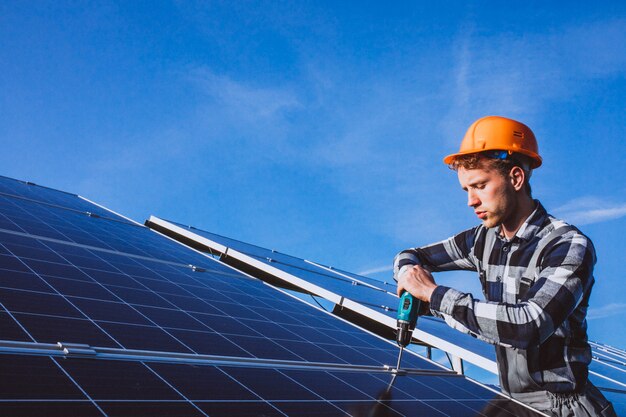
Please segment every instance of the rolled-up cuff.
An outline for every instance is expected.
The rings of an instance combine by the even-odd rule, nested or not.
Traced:
[[[399,278],[400,277],[409,269],[413,267],[413,265],[404,265],[398,270],[397,274],[395,274],[393,278],[397,282]]]
[[[452,315],[455,304],[455,300],[459,298],[462,293],[454,289],[445,286],[439,285],[435,289],[431,295],[430,302],[430,307],[431,311],[445,314]]]

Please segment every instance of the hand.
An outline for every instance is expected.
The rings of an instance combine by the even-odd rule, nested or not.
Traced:
[[[431,273],[419,265],[414,265],[403,273],[398,279],[397,290],[398,296],[401,296],[405,290],[412,294],[415,297],[425,302],[429,302],[432,293],[437,286]]]

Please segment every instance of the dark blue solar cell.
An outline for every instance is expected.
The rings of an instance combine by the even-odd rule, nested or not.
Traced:
[[[27,334],[10,315],[0,310],[0,327],[1,331],[0,335],[0,339],[6,340],[19,341],[26,341],[31,342],[32,340]]]
[[[277,370],[269,369],[259,369],[228,367],[222,367],[220,368],[265,400],[319,400],[321,398],[304,387]]]
[[[261,416],[266,417],[284,417],[284,413],[279,411],[268,403],[258,401],[260,402],[238,402],[234,403],[230,402],[196,402],[196,405],[211,417],[257,417]]]
[[[252,400],[259,400],[259,397],[254,394],[216,367],[208,366],[178,365],[154,363],[147,365],[152,369],[158,373],[162,378],[175,387],[187,398],[191,400],[196,400],[213,401],[218,400],[222,401],[235,400],[243,401]]]
[[[217,333],[222,333],[255,336],[261,336],[259,332],[255,331],[253,327],[246,326],[240,319],[236,319],[228,316],[196,313],[191,313],[195,318]],[[270,322],[267,326],[271,327],[276,326]]]
[[[13,231],[18,232],[25,232],[25,230],[18,226],[15,222],[10,220],[6,215],[0,214],[0,229]]]
[[[35,239],[30,236],[0,231],[0,242],[2,242],[2,245],[11,245],[27,247],[27,248],[31,247],[35,249],[49,250],[49,247],[45,244]]]
[[[440,385],[439,381],[440,377],[422,376],[419,379],[405,376],[399,376],[394,380],[392,393],[404,392],[409,396],[423,400],[440,400],[448,398],[450,397],[437,389]],[[461,377],[452,376],[443,378],[456,378],[462,381]],[[459,398],[468,398],[461,393]],[[460,394],[455,392],[455,398]],[[380,378],[382,383],[384,383],[384,379]]]
[[[249,357],[253,357],[252,353],[247,352],[229,339],[227,335],[222,335],[212,332],[203,332],[171,329],[168,331],[176,338],[199,354],[203,354],[223,356]]]
[[[186,296],[190,295],[189,293],[178,286],[169,282],[162,280],[150,279],[146,278],[134,277],[136,281],[140,283],[150,290],[160,293],[171,294],[175,295]]]
[[[61,401],[57,400],[51,401],[43,401],[39,400],[34,402],[21,402],[3,401],[0,405],[3,415],[14,417],[30,417],[35,416],[58,417],[65,417],[69,416],[76,417],[87,417],[102,416],[102,414],[91,401],[87,400],[77,401]]]
[[[157,327],[105,322],[98,322],[98,325],[103,328],[106,332],[126,349],[164,351],[188,353],[195,353],[189,348],[184,345],[184,340],[182,343],[163,329]]]
[[[19,257],[25,258],[36,259],[51,262],[64,263],[63,259],[58,255],[53,252],[48,248],[42,245],[39,247],[26,246],[8,243],[3,244],[9,252],[12,254]]]
[[[349,415],[344,411],[330,403],[326,402],[273,402],[272,404],[287,415],[308,416],[313,417],[317,416],[340,417],[348,417]]]
[[[448,392],[453,389],[457,397],[455,398],[466,400],[489,400],[495,397],[494,396],[493,392],[481,388],[474,384],[459,384],[455,378],[443,377],[445,378],[437,378],[436,382],[428,381],[429,385],[441,392]]]
[[[103,284],[108,285],[131,288],[140,289],[145,290],[145,286],[142,285],[132,278],[128,276],[114,271],[110,271],[96,270],[85,268],[81,268],[81,271],[91,278],[95,281]]]
[[[380,355],[372,356],[365,352],[359,348],[352,348],[345,345],[321,344],[319,346],[340,358],[345,362],[361,365],[367,365],[373,363],[380,365],[386,365],[390,366],[395,364],[397,361],[397,355],[394,360],[388,356],[380,357]]]
[[[292,315],[283,313],[284,312],[269,308],[264,308],[261,307],[254,310],[263,317],[272,322],[284,324],[291,324],[296,325],[302,322],[302,321]]]
[[[183,398],[178,394],[161,379],[141,363],[86,359],[73,359],[69,360],[56,360],[93,400],[183,400]]]
[[[295,332],[291,331],[279,324],[265,321],[242,319],[238,320],[249,328],[253,329],[261,335],[264,335],[274,340],[284,340],[305,341]],[[221,330],[233,330],[231,329],[225,328]],[[216,331],[220,331],[219,329],[215,329]]]
[[[329,314],[313,314],[315,315],[308,314],[313,310],[304,309],[300,306],[292,314],[298,323],[299,322],[305,321],[315,327],[320,329],[333,331],[341,329],[341,330],[345,330],[349,328],[353,328],[353,326],[344,322]]]
[[[154,280],[163,281],[164,279],[161,275],[145,267],[138,264],[131,264],[115,262],[113,263],[120,272],[133,276],[133,277],[150,278]]]
[[[183,310],[194,313],[215,314],[219,314],[222,312],[211,305],[211,300],[204,300],[200,298],[191,296],[186,296],[170,294],[159,294],[171,304]],[[196,293],[196,288],[182,287],[181,289],[190,295]]]
[[[31,259],[22,259],[35,273],[64,278],[68,278],[77,280],[90,281],[90,279],[79,269],[67,263],[55,263],[42,261]]]
[[[539,414],[517,403],[501,398],[495,398],[489,401],[462,401],[463,405],[476,412],[476,415],[491,417],[534,417],[539,416]]]
[[[88,344],[93,346],[118,348],[122,347],[112,339],[101,329],[92,322],[88,320],[62,317],[16,313],[15,317],[39,343],[55,343],[59,342]]]
[[[475,409],[478,408],[481,410],[486,406],[488,402],[483,400],[463,401],[449,401],[423,401],[428,405],[445,415],[450,416],[472,416],[483,417],[483,413]],[[501,417],[514,417],[503,410],[502,414],[496,414]],[[473,403],[472,405],[466,404],[469,402]],[[392,405],[397,406],[394,402]]]
[[[24,272],[29,272],[30,270],[25,264],[18,259],[10,255],[0,255],[0,270],[4,270]]]
[[[326,345],[318,345],[307,342],[302,342],[286,340],[277,340],[278,343],[285,348],[295,353],[305,361],[314,362],[328,362],[330,361],[334,363],[349,363],[349,358],[342,358],[332,354],[329,350],[325,349]]]
[[[181,285],[181,289],[182,288],[191,293],[210,304],[213,305],[215,301],[219,301],[228,303],[233,301],[233,299],[225,294],[217,288],[214,288],[209,282],[210,288],[204,287],[200,287],[189,285]]]
[[[66,299],[58,295],[0,288],[0,301],[6,309],[12,312],[21,312],[43,314],[64,316],[67,317],[82,317],[81,313],[74,308]]]
[[[2,369],[2,378],[0,378],[0,398],[13,400],[26,399],[47,399],[82,400],[87,399],[56,364],[49,357],[23,356],[2,354],[0,358],[0,369]]]
[[[361,400],[368,397],[366,394],[336,377],[332,373],[316,371],[303,371],[283,370],[281,372],[311,390],[319,396],[327,400]]]
[[[70,254],[63,254],[63,256],[67,261],[69,263],[77,267],[82,267],[86,268],[95,269],[106,270],[111,269],[111,266],[106,262],[86,252],[86,256],[81,256]]]
[[[208,328],[189,314],[179,310],[159,308],[152,307],[136,306],[135,308],[149,319],[161,327],[191,330],[207,331],[211,329]]]
[[[67,240],[66,236],[58,231],[44,224],[39,222],[21,221],[15,218],[11,218],[12,221],[19,222],[20,226],[26,233],[34,235],[41,236],[52,239],[56,239]]]
[[[286,349],[279,343],[277,343],[267,338],[261,337],[244,336],[236,335],[224,335],[233,343],[250,353],[255,357],[260,358],[264,358],[286,360],[303,360],[303,357]]]
[[[19,272],[0,269],[0,287],[19,289],[41,292],[55,293],[55,290],[48,285],[45,281],[35,274],[28,272]]]
[[[333,403],[335,406],[346,411],[350,416],[357,417],[367,417],[371,416],[390,417],[402,417],[406,416],[395,411],[383,402],[373,401],[342,401]],[[415,416],[425,416],[432,417],[429,409],[424,410],[424,405],[417,401],[410,401],[409,403],[415,411]],[[419,412],[422,414],[417,414]]]
[[[394,347],[390,346],[387,349],[383,348],[357,348],[360,353],[373,359],[377,362],[383,364],[391,365],[395,365],[397,361],[398,353],[398,349]]]
[[[130,304],[151,306],[158,307],[171,308],[174,306],[162,297],[151,291],[110,285],[106,285],[106,288],[118,297],[125,302]]]
[[[110,417],[157,417],[161,416],[165,417],[180,416],[190,417],[199,416],[206,416],[201,412],[192,404],[188,402],[170,402],[164,401],[152,402],[148,401],[138,402],[111,402],[101,401],[97,403],[106,413]]]
[[[361,372],[337,371],[339,372],[331,372],[335,376],[356,389],[365,394],[365,398],[374,399],[380,398],[388,388],[392,380],[392,375],[383,375],[379,377],[373,374]],[[403,400],[416,398],[415,395],[411,395],[401,391],[396,392],[396,390],[392,391],[393,398]]]
[[[55,289],[57,291],[67,296],[73,296],[97,299],[107,301],[118,301],[118,298],[103,286],[94,282],[87,282],[78,280],[53,277],[42,275],[42,279]]]
[[[282,324],[282,326],[289,330],[298,334],[303,339],[311,341],[315,343],[323,343],[343,345],[339,340],[326,333],[322,330],[317,329],[312,327],[297,325],[289,324]]]
[[[89,317],[95,320],[150,325],[150,321],[140,314],[130,306],[120,302],[113,302],[83,299],[74,297],[68,299]]]
[[[234,302],[219,302],[215,301],[211,304],[225,314],[228,315],[240,318],[257,319],[263,319],[263,316],[260,316],[256,311],[249,308],[247,308],[251,306],[246,306],[240,305]]]

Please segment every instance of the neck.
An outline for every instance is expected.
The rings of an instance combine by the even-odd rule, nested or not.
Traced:
[[[511,214],[501,225],[501,231],[505,238],[509,239],[513,238],[519,229],[524,223],[525,221],[535,209],[536,205],[534,200],[525,194],[518,197],[515,208]]]

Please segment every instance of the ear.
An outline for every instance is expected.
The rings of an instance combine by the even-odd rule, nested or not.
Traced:
[[[509,179],[512,185],[516,191],[520,191],[523,187],[526,179],[526,174],[522,168],[515,165],[511,170],[509,174]]]

